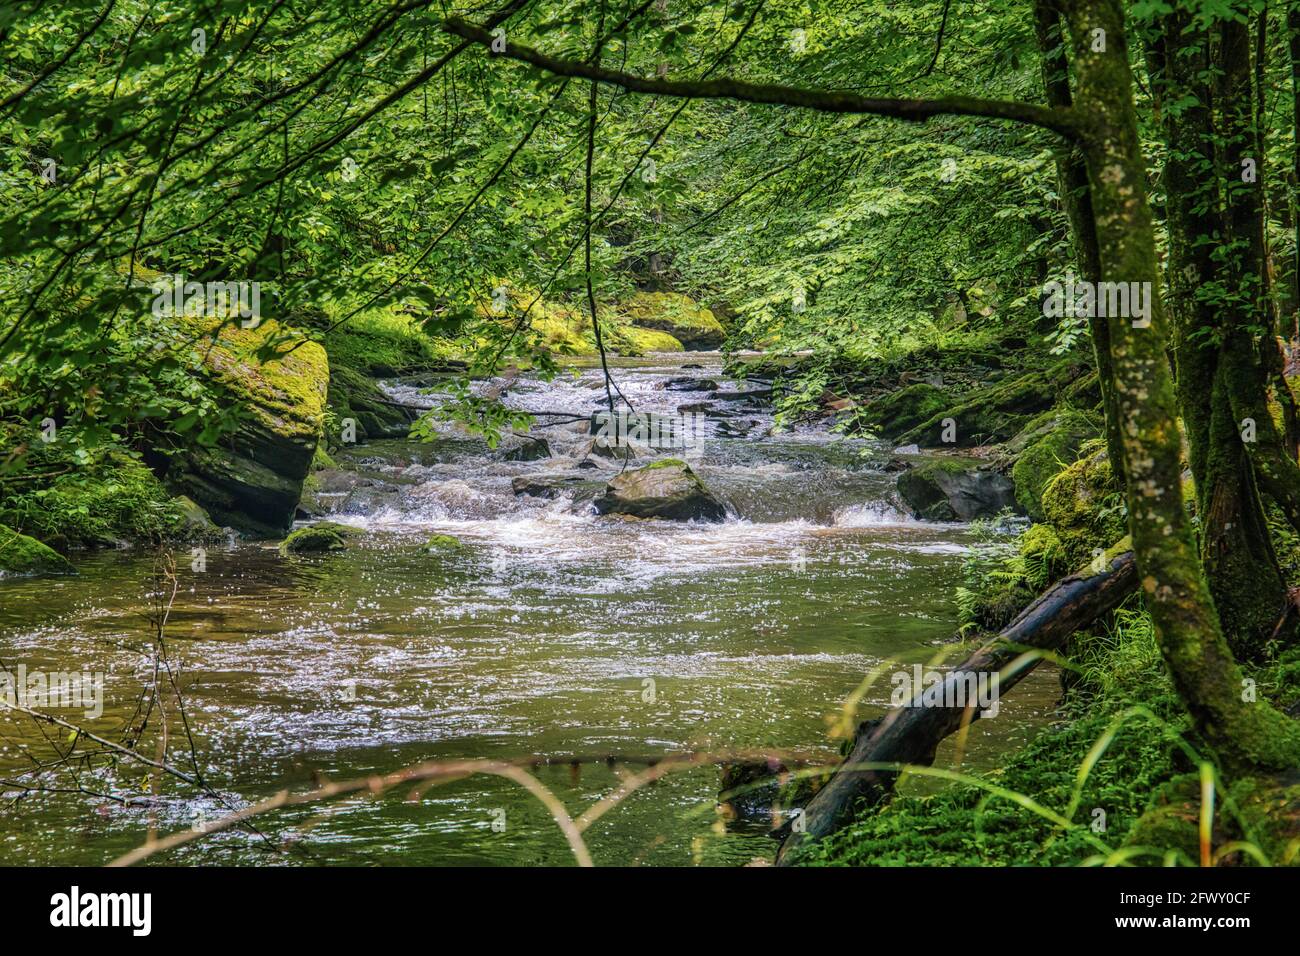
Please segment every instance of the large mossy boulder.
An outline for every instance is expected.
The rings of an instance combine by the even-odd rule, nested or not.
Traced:
[[[202,369],[241,413],[236,429],[211,447],[193,447],[173,461],[167,477],[172,489],[193,499],[219,523],[256,536],[275,537],[289,528],[324,425],[330,370],[322,346],[293,337],[273,320],[264,319],[254,328],[243,328],[236,322],[188,316],[185,320],[196,337],[195,350],[202,360]]]
[[[919,519],[945,521],[967,521],[996,515],[1004,509],[1015,507],[1014,485],[1008,478],[989,469],[981,462],[967,459],[937,458],[922,463],[900,474],[897,483],[898,492]]]
[[[685,462],[678,459],[662,459],[644,467],[622,473],[608,483],[603,494],[593,501],[599,514],[619,514],[642,518],[663,518],[677,520],[691,520],[722,521],[726,516],[726,509]]]
[[[0,575],[68,574],[76,572],[73,566],[61,555],[39,541],[0,524]]]
[[[1026,513],[1037,522],[1044,519],[1041,499],[1046,486],[1053,478],[1077,459],[1080,449],[1087,440],[1098,438],[1098,427],[1080,413],[1072,410],[1057,410],[1038,417],[1008,445],[1008,451],[1017,456],[1011,471],[1017,500]]]
[[[1065,552],[1067,564],[1074,568],[1091,559],[1095,550],[1108,548],[1127,533],[1126,517],[1122,491],[1115,480],[1102,441],[1085,443],[1081,457],[1049,481],[1041,496],[1041,506],[1045,522],[1054,530]]]
[[[711,311],[684,294],[672,292],[638,292],[620,306],[634,327],[669,333],[687,350],[715,350],[721,348],[726,338],[726,330]]]
[[[970,392],[959,401],[936,412],[923,422],[895,439],[901,444],[916,444],[922,447],[940,447],[946,444],[957,447],[971,447],[1008,441],[1024,429],[1034,417],[1052,408],[1063,393],[1088,371],[1084,365],[1069,361],[1063,361],[1049,368],[1002,380],[984,388]]]
[[[927,383],[919,382],[886,394],[869,402],[862,414],[862,421],[882,438],[893,441],[940,413],[950,404],[950,399],[943,390]]]

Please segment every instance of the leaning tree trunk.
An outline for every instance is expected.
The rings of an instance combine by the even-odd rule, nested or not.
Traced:
[[[889,798],[900,770],[868,765],[881,764],[932,765],[940,742],[981,714],[975,707],[924,706],[914,696],[912,705],[893,708],[883,719],[869,723],[859,733],[849,756],[803,811],[797,827],[791,826],[778,856],[778,863],[789,864],[802,843],[822,837],[850,822],[856,812]],[[1043,659],[1041,652],[1060,648],[1072,633],[1117,607],[1136,588],[1137,578],[1132,552],[1120,546],[1112,549],[1112,557],[1101,572],[1081,571],[1062,580],[1040,596],[995,638],[944,676],[945,700],[960,700],[955,689],[983,675],[986,680],[997,674],[998,696],[1015,685]]]
[[[1103,275],[1110,282],[1136,283],[1147,293],[1151,313],[1147,322],[1124,316],[1109,316],[1115,389],[1127,464],[1126,484],[1130,532],[1144,595],[1163,656],[1177,690],[1201,734],[1227,764],[1243,766],[1293,766],[1300,757],[1300,728],[1265,702],[1243,701],[1243,678],[1223,635],[1200,561],[1191,523],[1183,505],[1181,489],[1181,443],[1173,384],[1165,351],[1167,320],[1159,290],[1154,232],[1146,188],[1146,171],[1138,133],[1123,10],[1120,0],[1062,0],[1074,51],[1076,109],[1091,122],[1084,139]]]

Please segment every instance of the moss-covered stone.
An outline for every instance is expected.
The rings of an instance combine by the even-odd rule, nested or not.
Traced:
[[[75,573],[75,569],[67,559],[36,539],[22,534],[4,525],[0,525],[0,575],[21,575],[59,573]]]
[[[643,518],[693,519],[720,521],[726,517],[726,509],[685,462],[668,457],[638,469],[623,472],[608,483],[603,494],[593,502],[599,514],[619,514]]]
[[[175,528],[179,539],[190,541],[209,541],[221,539],[225,534],[212,520],[208,512],[187,496],[178,496],[170,502],[176,513]]]
[[[712,350],[720,348],[726,340],[726,331],[711,311],[684,294],[672,292],[638,292],[620,306],[622,312],[630,319],[633,326],[670,333],[688,350]]]
[[[614,329],[613,337],[618,351],[623,355],[636,356],[652,353],[669,352],[681,352],[685,348],[682,342],[668,331],[632,326],[619,326]]]
[[[1069,410],[1050,412],[1034,420],[1026,430],[1031,436],[1023,450],[1019,452],[1011,472],[1017,500],[1026,513],[1037,522],[1044,518],[1041,500],[1046,484],[1068,465],[1075,461],[1084,442],[1098,436],[1098,430],[1083,414]]]
[[[289,527],[324,426],[330,366],[323,348],[265,318],[254,329],[212,318],[187,317],[201,361],[200,367],[243,413],[235,432],[213,447],[193,448],[174,462],[167,479],[176,490],[194,499],[219,522],[253,534],[273,536]]]
[[[451,535],[443,534],[435,534],[425,541],[423,549],[426,553],[437,554],[449,554],[462,552],[468,550],[468,546],[461,540]]]
[[[291,532],[281,543],[280,550],[283,554],[335,551],[345,550],[349,539],[358,533],[356,529],[332,522],[321,522]]]
[[[1066,361],[1045,369],[1006,379],[969,393],[959,401],[933,414],[929,419],[897,438],[900,443],[936,447],[947,444],[963,448],[1011,440],[1037,415],[1051,408],[1064,390],[1086,372],[1085,366]],[[943,440],[948,436],[954,438],[949,443]]]
[[[901,473],[897,482],[898,491],[917,517],[927,520],[952,521],[967,521],[983,517],[990,517],[1015,504],[1014,488],[1009,478],[987,469],[981,461],[953,458],[933,458]]]
[[[374,380],[367,375],[346,366],[331,364],[330,370],[329,403],[336,421],[341,422],[350,419],[355,423],[357,440],[369,440],[407,437],[411,424],[419,415],[416,411],[393,404]]]
[[[1122,497],[1112,475],[1111,467],[1101,442],[1088,442],[1082,449],[1084,455],[1049,481],[1040,499],[1045,522],[1052,526],[1065,550],[1068,562],[1073,568],[1090,560],[1095,549],[1105,549],[1125,535],[1127,531]]]
[[[949,396],[941,389],[927,383],[919,382],[886,394],[869,402],[862,413],[862,422],[874,432],[887,440],[893,441],[940,413],[950,402]]]

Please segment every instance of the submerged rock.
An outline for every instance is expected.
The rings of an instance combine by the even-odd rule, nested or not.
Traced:
[[[644,518],[721,521],[726,517],[726,509],[712,494],[687,464],[679,459],[663,459],[642,468],[620,474],[611,480],[594,504],[599,514],[620,514]]]
[[[1006,508],[1014,508],[1017,504],[1012,481],[974,461],[948,458],[930,460],[899,475],[897,487],[900,494],[919,519],[947,521],[957,520],[964,521],[993,516]]]
[[[520,496],[524,495],[548,499],[560,498],[566,491],[594,490],[600,486],[598,482],[584,476],[564,474],[529,474],[512,478],[512,489],[515,495]]]
[[[36,539],[20,533],[4,525],[0,525],[0,574],[28,575],[39,574],[69,574],[76,573],[74,568],[66,558]]]
[[[283,554],[335,551],[345,550],[348,539],[357,533],[356,529],[331,522],[321,522],[294,531],[287,536],[279,546]]]
[[[662,390],[677,391],[715,391],[719,389],[719,385],[716,381],[709,379],[697,378],[689,376],[682,376],[667,379],[660,383],[658,388]]]
[[[545,439],[529,436],[518,436],[516,441],[504,450],[504,460],[511,461],[531,461],[545,459],[551,457],[551,450],[549,444]]]

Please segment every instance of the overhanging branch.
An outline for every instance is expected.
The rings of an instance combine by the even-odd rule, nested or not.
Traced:
[[[1051,108],[1037,104],[959,96],[928,99],[874,98],[847,92],[811,90],[772,84],[755,84],[733,79],[695,80],[652,79],[577,61],[557,58],[520,44],[506,43],[497,55],[523,62],[559,76],[587,79],[650,95],[695,99],[727,99],[811,109],[829,113],[882,115],[919,123],[937,115],[966,115],[1008,120],[1045,128],[1075,141],[1084,137],[1084,125],[1074,109]],[[491,48],[493,37],[488,31],[458,18],[449,18],[441,24],[444,31]]]

